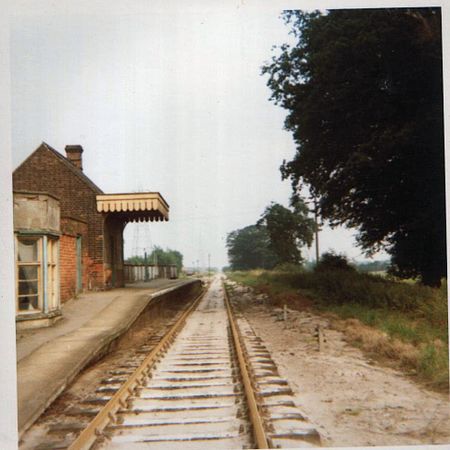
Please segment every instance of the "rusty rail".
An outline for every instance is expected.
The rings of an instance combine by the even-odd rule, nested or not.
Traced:
[[[237,355],[248,406],[250,419],[253,429],[254,438],[258,449],[269,449],[270,447],[267,439],[263,420],[254,395],[254,387],[253,387],[245,359],[244,354],[240,340],[240,337],[237,325],[236,325],[227,291],[224,282],[223,287],[225,298],[225,302],[229,319],[234,343]]]
[[[192,305],[186,310],[162,339],[147,356],[142,363],[130,377],[121,387],[95,417],[77,438],[68,448],[68,450],[89,450],[109,423],[115,421],[115,415],[120,408],[126,406],[126,401],[142,383],[143,380],[150,371],[152,366],[159,356],[161,352],[167,348],[181,329],[185,321],[190,314],[196,307],[206,292],[206,288],[194,301]]]
[[[136,389],[140,387],[151,370],[154,363],[169,346],[183,326],[187,318],[195,309],[207,290],[206,288],[194,301],[192,305],[186,310],[157,345],[146,357],[142,363],[130,377],[113,396],[77,438],[68,448],[68,450],[89,450],[102,434],[103,430],[112,422],[116,421],[116,413],[127,406],[127,399],[134,394]],[[227,291],[223,285],[226,306],[235,348],[244,387],[245,396],[249,410],[249,416],[256,445],[260,449],[270,449],[262,417],[255,398],[254,389],[247,366],[244,351],[241,344],[239,331],[232,310]]]

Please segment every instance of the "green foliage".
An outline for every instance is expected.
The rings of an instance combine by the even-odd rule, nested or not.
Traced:
[[[326,298],[328,303],[340,305],[347,303],[361,304],[373,308],[388,308],[404,312],[408,312],[418,310],[420,304],[425,303],[429,297],[434,295],[431,288],[400,282],[394,282],[381,277],[367,274],[360,274],[355,271],[329,271],[327,272],[315,272],[309,277],[305,276],[305,280],[298,280],[299,284],[303,284],[318,293],[321,298]]]
[[[130,264],[137,265],[141,265],[145,263],[145,261],[144,257],[140,256],[133,256],[126,259],[125,263]]]
[[[437,347],[434,343],[429,343],[423,347],[420,357],[418,370],[419,374],[426,378],[433,380],[433,384],[443,388],[448,387],[448,370],[449,364],[448,351],[440,346]]]
[[[391,262],[387,260],[383,260],[381,261],[377,261],[363,262],[355,263],[355,266],[359,272],[386,272],[389,267],[390,263]]]
[[[316,266],[316,262],[312,261],[307,261],[302,265],[303,269],[307,271],[311,271],[314,270],[315,266]]]
[[[227,272],[227,276],[232,280],[238,283],[243,284],[247,286],[256,288],[263,283],[262,279],[260,277],[264,274],[270,273],[262,270],[252,270],[250,271],[235,271]]]
[[[183,265],[183,255],[178,251],[169,249],[163,250],[160,246],[155,246],[152,251],[148,258],[149,263],[153,264],[164,265],[176,265],[180,272]]]
[[[448,376],[449,370],[448,349],[447,291],[445,285],[439,289],[419,285],[393,281],[353,271],[330,271],[298,273],[267,271],[233,272],[229,274],[230,278],[238,282],[269,293],[270,295],[277,296],[284,292],[288,294],[295,291],[307,297],[314,302],[315,307],[321,310],[334,313],[344,319],[354,318],[369,326],[375,327],[385,332],[391,340],[397,339],[415,346],[418,356],[411,357],[409,367],[413,366],[419,376],[437,388],[448,389]]]
[[[269,247],[277,256],[279,261],[283,263],[300,264],[303,260],[299,247],[306,245],[310,246],[312,242],[315,224],[313,219],[308,217],[308,209],[302,200],[298,199],[296,200],[293,211],[277,203],[271,203],[265,210],[257,225],[265,225],[269,236]]]
[[[248,270],[257,268],[270,269],[280,264],[300,265],[303,260],[300,251],[302,245],[311,245],[315,226],[314,220],[308,217],[308,209],[303,201],[299,198],[292,203],[292,210],[276,203],[271,203],[265,210],[257,224],[236,230],[228,234],[226,242],[231,270]]]
[[[274,271],[278,272],[282,272],[295,273],[302,272],[304,269],[302,265],[290,263],[279,263],[274,269]]]
[[[365,308],[395,311],[398,314],[411,314],[419,320],[425,319],[441,329],[445,329],[447,325],[447,296],[445,288],[437,289],[415,284],[393,281],[377,276],[350,271],[332,271],[306,272],[282,272],[268,271],[232,272],[229,276],[239,282],[246,283],[250,282],[254,285],[270,284],[279,289],[295,289],[307,295],[319,305],[333,306],[352,305],[360,305]]]
[[[297,41],[295,46],[282,45],[277,56],[262,69],[269,76],[268,85],[272,91],[272,100],[289,111],[284,126],[293,133],[297,148],[296,157],[282,165],[282,177],[291,179],[295,196],[303,184],[308,185],[312,194],[319,200],[319,213],[333,225],[343,224],[359,229],[358,243],[369,255],[382,248],[392,255],[392,273],[403,278],[421,277],[423,284],[437,286],[446,272],[446,260],[442,64],[440,8],[333,10],[325,13],[319,12],[285,11],[284,17]]]
[[[178,251],[169,249],[163,250],[160,246],[155,246],[150,254],[146,258],[142,256],[133,256],[127,259],[125,263],[132,264],[137,264],[172,265],[176,265],[180,273],[183,265],[183,255]]]
[[[316,272],[333,271],[341,271],[354,272],[355,268],[349,264],[347,257],[344,255],[339,255],[332,252],[327,252],[321,255],[319,262],[314,269]]]
[[[278,256],[270,249],[270,239],[266,227],[262,226],[251,225],[242,229],[236,230],[228,234],[226,242],[230,264],[232,270],[247,270],[257,268],[262,268],[269,269],[274,267],[278,262]]]

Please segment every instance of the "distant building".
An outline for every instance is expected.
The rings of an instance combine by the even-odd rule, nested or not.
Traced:
[[[124,285],[123,232],[127,223],[133,221],[168,221],[169,206],[158,192],[117,194],[106,194],[83,173],[82,162],[83,148],[78,145],[66,145],[66,158],[46,143],[42,143],[13,173],[14,207],[14,225],[16,256],[16,297],[17,319],[22,326],[47,325],[60,315],[60,304],[85,290],[119,287]]]

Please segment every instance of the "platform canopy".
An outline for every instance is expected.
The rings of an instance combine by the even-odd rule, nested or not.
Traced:
[[[103,213],[114,216],[126,222],[161,221],[169,221],[169,206],[159,192],[146,192],[144,193],[101,194],[96,196],[97,206],[97,211]]]

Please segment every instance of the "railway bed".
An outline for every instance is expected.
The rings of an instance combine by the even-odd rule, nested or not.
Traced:
[[[219,277],[215,277],[209,289],[177,318],[164,336],[154,335],[123,365],[109,372],[94,395],[78,407],[64,413],[77,418],[74,423],[57,425],[48,431],[59,438],[40,445],[36,450],[71,449],[144,449],[161,450],[179,448],[183,450],[257,448],[300,448],[320,446],[320,436],[295,404],[287,381],[280,377],[268,351],[243,317],[234,315],[225,290]]]

